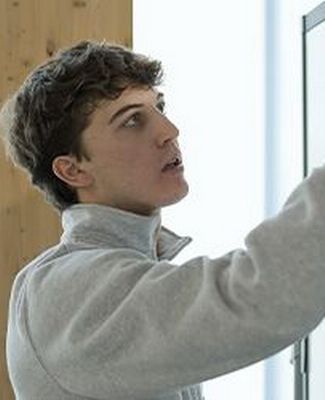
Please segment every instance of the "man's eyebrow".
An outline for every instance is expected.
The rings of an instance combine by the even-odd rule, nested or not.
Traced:
[[[144,106],[144,104],[142,103],[135,103],[133,104],[129,104],[125,106],[124,106],[118,110],[118,111],[114,113],[110,119],[109,124],[113,123],[116,118],[117,118],[124,113],[131,109],[135,108],[139,108]]]
[[[115,120],[117,118],[129,110],[135,108],[139,108],[144,106],[144,104],[142,103],[132,103],[134,104],[129,104],[124,106],[114,113],[110,119],[109,124],[113,123]],[[164,102],[164,94],[160,92],[158,92],[157,95],[157,103],[160,102]]]

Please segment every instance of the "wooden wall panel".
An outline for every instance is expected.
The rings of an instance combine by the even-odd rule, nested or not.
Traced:
[[[72,44],[82,39],[106,40],[131,46],[132,42],[132,0],[0,0],[0,104],[22,83],[28,72],[58,49]],[[0,400],[9,400],[14,399],[7,376],[5,358],[5,338],[9,292],[15,275],[19,269],[43,249],[56,242],[60,234],[59,216],[44,200],[42,195],[31,186],[23,172],[13,167],[7,160],[1,142],[0,147],[0,314]]]

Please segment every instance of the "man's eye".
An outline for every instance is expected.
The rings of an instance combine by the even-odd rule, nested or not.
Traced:
[[[140,122],[140,115],[139,113],[135,113],[122,124],[122,126],[128,128],[132,128],[138,126]]]

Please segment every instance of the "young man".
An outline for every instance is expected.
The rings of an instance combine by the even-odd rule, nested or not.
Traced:
[[[12,288],[7,335],[7,355],[10,378],[18,400],[74,400],[78,399],[145,400],[202,399],[201,382],[256,362],[284,348],[305,335],[319,323],[325,314],[325,168],[317,168],[292,194],[279,215],[262,223],[249,233],[245,241],[247,249],[237,249],[215,260],[201,255],[178,266],[170,261],[192,239],[178,236],[161,225],[161,208],[179,201],[188,193],[188,185],[184,177],[181,153],[177,141],[179,131],[164,114],[163,96],[158,90],[162,75],[161,64],[122,47],[87,41],[61,52],[34,71],[4,108],[5,130],[8,149],[14,160],[28,171],[33,182],[61,212],[64,231],[59,244],[42,254],[19,272]]]

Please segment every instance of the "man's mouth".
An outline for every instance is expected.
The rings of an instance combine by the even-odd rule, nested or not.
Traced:
[[[168,170],[173,170],[171,169],[179,168],[183,166],[181,157],[177,155],[178,156],[173,157],[173,159],[166,164],[165,165],[162,169],[162,172],[164,172]]]

